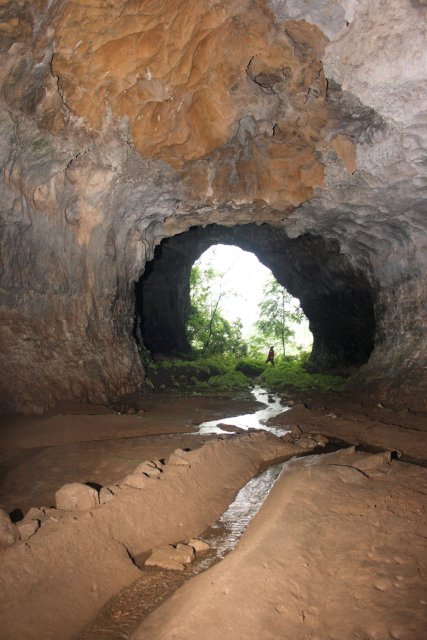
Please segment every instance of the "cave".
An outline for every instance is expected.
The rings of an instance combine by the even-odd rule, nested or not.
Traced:
[[[413,83],[387,71],[394,65],[393,38],[420,27],[416,17],[425,11],[421,3],[397,2],[387,47],[378,61],[373,38],[367,60],[376,60],[374,74],[359,46],[363,19],[345,20],[346,10],[338,3],[327,25],[322,10],[305,13],[296,3],[265,2],[236,6],[208,5],[185,22],[185,8],[160,6],[146,14],[127,1],[87,11],[82,38],[75,31],[83,3],[41,1],[33,10],[16,1],[3,6],[3,96],[1,121],[3,182],[1,239],[2,247],[1,411],[8,413],[40,414],[61,401],[106,402],[142,387],[145,375],[133,339],[136,285],[137,309],[145,277],[147,346],[170,353],[187,351],[182,325],[186,307],[185,281],[166,264],[170,302],[177,307],[175,322],[163,297],[161,314],[150,301],[149,279],[156,279],[153,257],[179,254],[179,244],[193,236],[202,247],[211,233],[252,249],[291,290],[298,293],[316,339],[310,364],[317,370],[359,370],[352,383],[390,401],[425,407],[425,218],[423,145],[421,128],[423,64],[413,64],[410,44],[406,53]],[[106,24],[104,35],[97,34],[99,16]],[[375,20],[367,9],[366,18],[375,30]],[[137,30],[128,31],[133,19]],[[226,39],[230,48],[218,45]]]
[[[368,360],[373,348],[375,330],[374,291],[363,273],[353,268],[345,255],[340,255],[337,243],[307,234],[291,240],[281,229],[268,224],[231,226],[209,225],[203,228],[195,227],[161,242],[135,288],[137,323],[136,333],[149,352],[172,356],[189,354],[191,350],[186,335],[186,326],[189,310],[189,277],[192,266],[205,250],[214,244],[231,244],[256,255],[262,264],[269,268],[278,282],[300,301],[302,308],[309,320],[314,339],[313,349],[308,366],[310,370],[346,374],[352,373]]]
[[[426,631],[425,550],[427,438],[426,175],[427,2],[421,0],[32,0],[0,1],[0,553],[5,578],[0,585],[1,633],[9,640],[77,640],[102,636],[104,623],[122,638],[280,640],[284,638],[419,640]],[[329,393],[320,386],[257,389],[219,393],[205,380],[204,394],[151,388],[144,348],[159,362],[188,356],[189,275],[193,264],[207,248],[220,242],[250,251],[301,304],[315,341],[306,368],[316,380],[345,375],[345,384]],[[153,550],[176,558],[163,571],[184,571],[203,535],[246,486],[279,463],[284,465],[258,513],[229,555],[182,587],[171,573],[156,574],[144,564]],[[131,589],[134,603],[168,581],[178,589],[134,628],[138,618],[121,608],[121,589]],[[279,411],[250,428],[248,417],[259,413],[259,403]],[[155,574],[153,590],[139,585],[143,571]],[[243,427],[225,422],[237,416],[247,421]]]

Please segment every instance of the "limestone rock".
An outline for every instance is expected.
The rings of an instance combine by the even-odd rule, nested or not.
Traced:
[[[31,507],[27,513],[25,515],[24,520],[29,521],[27,520],[32,520],[36,519],[40,520],[45,514],[45,513],[44,509],[35,507]]]
[[[11,521],[8,513],[0,509],[0,548],[9,546],[19,540],[20,536],[19,531],[15,525]]]
[[[168,545],[154,550],[153,551],[150,556],[145,563],[146,566],[150,566],[173,570],[182,571],[185,569],[184,564],[177,558],[175,549],[172,545]]]
[[[321,434],[310,434],[311,437],[315,440],[318,445],[318,446],[325,447],[328,442],[328,438],[324,436]]]
[[[298,424],[296,424],[292,426],[291,430],[291,434],[294,438],[298,438],[302,435],[303,431],[302,430]]]
[[[99,504],[99,496],[97,490],[85,484],[75,482],[67,484],[62,487],[55,493],[56,505],[58,509],[71,511],[89,509],[95,507]]]
[[[23,521],[17,523],[17,528],[19,532],[21,540],[25,541],[29,539],[39,529],[40,525],[39,521],[35,519],[27,520],[24,519]]]
[[[140,464],[134,469],[133,474],[144,474],[149,477],[155,478],[159,478],[162,472],[159,468],[152,463],[147,461]]]
[[[389,465],[391,461],[391,454],[390,450],[385,452],[376,454],[368,455],[355,463],[354,466],[358,469],[362,471],[368,471],[380,468],[386,465]]]
[[[188,541],[188,545],[192,547],[194,550],[196,554],[206,552],[210,550],[210,545],[206,542],[202,540],[194,538],[193,538]]]
[[[99,492],[99,498],[100,504],[105,504],[114,498],[114,493],[107,487],[102,487]]]
[[[317,443],[313,438],[308,435],[305,435],[299,438],[298,438],[297,442],[298,446],[303,448],[304,449],[311,449],[316,447]]]
[[[195,552],[194,548],[190,545],[179,543],[176,547],[174,553],[176,558],[185,565],[189,564],[193,561]]]

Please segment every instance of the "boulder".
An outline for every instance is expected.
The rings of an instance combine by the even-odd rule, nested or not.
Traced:
[[[76,482],[67,484],[62,487],[55,493],[56,505],[58,509],[70,511],[89,509],[99,505],[99,496],[97,490],[85,484]]]
[[[0,509],[0,547],[6,547],[11,545],[19,540],[20,536],[19,531],[16,526],[12,522],[8,514],[6,511]]]
[[[138,489],[145,489],[149,487],[156,478],[151,478],[144,474],[140,473],[132,473],[125,477],[122,484],[131,487]]]

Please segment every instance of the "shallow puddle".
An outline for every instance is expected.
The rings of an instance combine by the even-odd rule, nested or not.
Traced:
[[[145,567],[141,568],[141,577],[129,587],[122,591],[105,605],[94,621],[74,638],[74,640],[116,640],[129,638],[135,629],[145,617],[187,581],[219,561],[235,547],[244,531],[263,503],[286,462],[270,467],[262,473],[248,482],[239,492],[234,500],[216,523],[207,529],[201,538],[211,545],[210,551],[199,555],[192,564],[187,566],[184,572],[177,572]],[[137,564],[143,564],[147,556],[135,559]]]

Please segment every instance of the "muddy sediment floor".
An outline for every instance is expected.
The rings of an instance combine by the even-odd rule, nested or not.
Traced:
[[[167,457],[175,448],[196,448],[213,437],[208,435],[198,436],[197,425],[207,420],[224,418],[257,410],[261,406],[251,395],[242,398],[218,397],[180,397],[158,395],[136,400],[140,413],[128,415],[102,406],[67,404],[59,409],[64,412],[34,418],[16,417],[2,417],[0,432],[0,508],[10,512],[25,513],[30,507],[55,505],[54,494],[59,487],[68,482],[91,482],[101,485],[107,485],[126,475],[140,462],[146,459]]]
[[[355,452],[310,456],[303,462],[286,463],[286,469],[233,552],[221,559],[236,543],[247,524],[244,514],[239,532],[234,536],[233,527],[241,516],[236,511],[228,522],[221,521],[201,535],[211,541],[213,549],[181,573],[142,566],[147,554],[133,557],[140,569],[133,568],[129,575],[136,576],[74,635],[75,640],[115,640],[120,638],[187,639],[198,638],[215,639],[349,638],[356,640],[422,640],[427,623],[426,558],[427,470],[427,424],[423,416],[375,405],[368,408],[348,399],[294,397],[281,408],[277,398],[260,393],[258,399],[272,406],[273,413],[258,415],[279,436],[291,427],[340,439],[373,451],[394,450],[396,459]],[[143,460],[165,458],[177,447],[194,450],[211,441],[236,442],[240,438],[228,431],[235,425],[242,429],[241,417],[263,407],[249,399],[177,398],[170,400],[154,397],[145,401],[138,414],[124,415],[102,407],[65,407],[63,414],[30,419],[20,418],[4,419],[0,437],[0,506],[19,519],[30,507],[54,504],[54,492],[67,481],[89,482],[99,486],[116,482]],[[270,491],[271,481],[267,489],[249,491],[244,502],[263,494],[251,518]],[[70,637],[46,630],[33,638]],[[206,471],[214,492],[215,462]],[[178,517],[170,511],[164,514],[165,521]],[[186,500],[192,501],[191,489],[186,488]],[[223,491],[219,474],[217,492]],[[208,426],[198,432],[200,422]],[[257,426],[247,419],[247,427]]]

